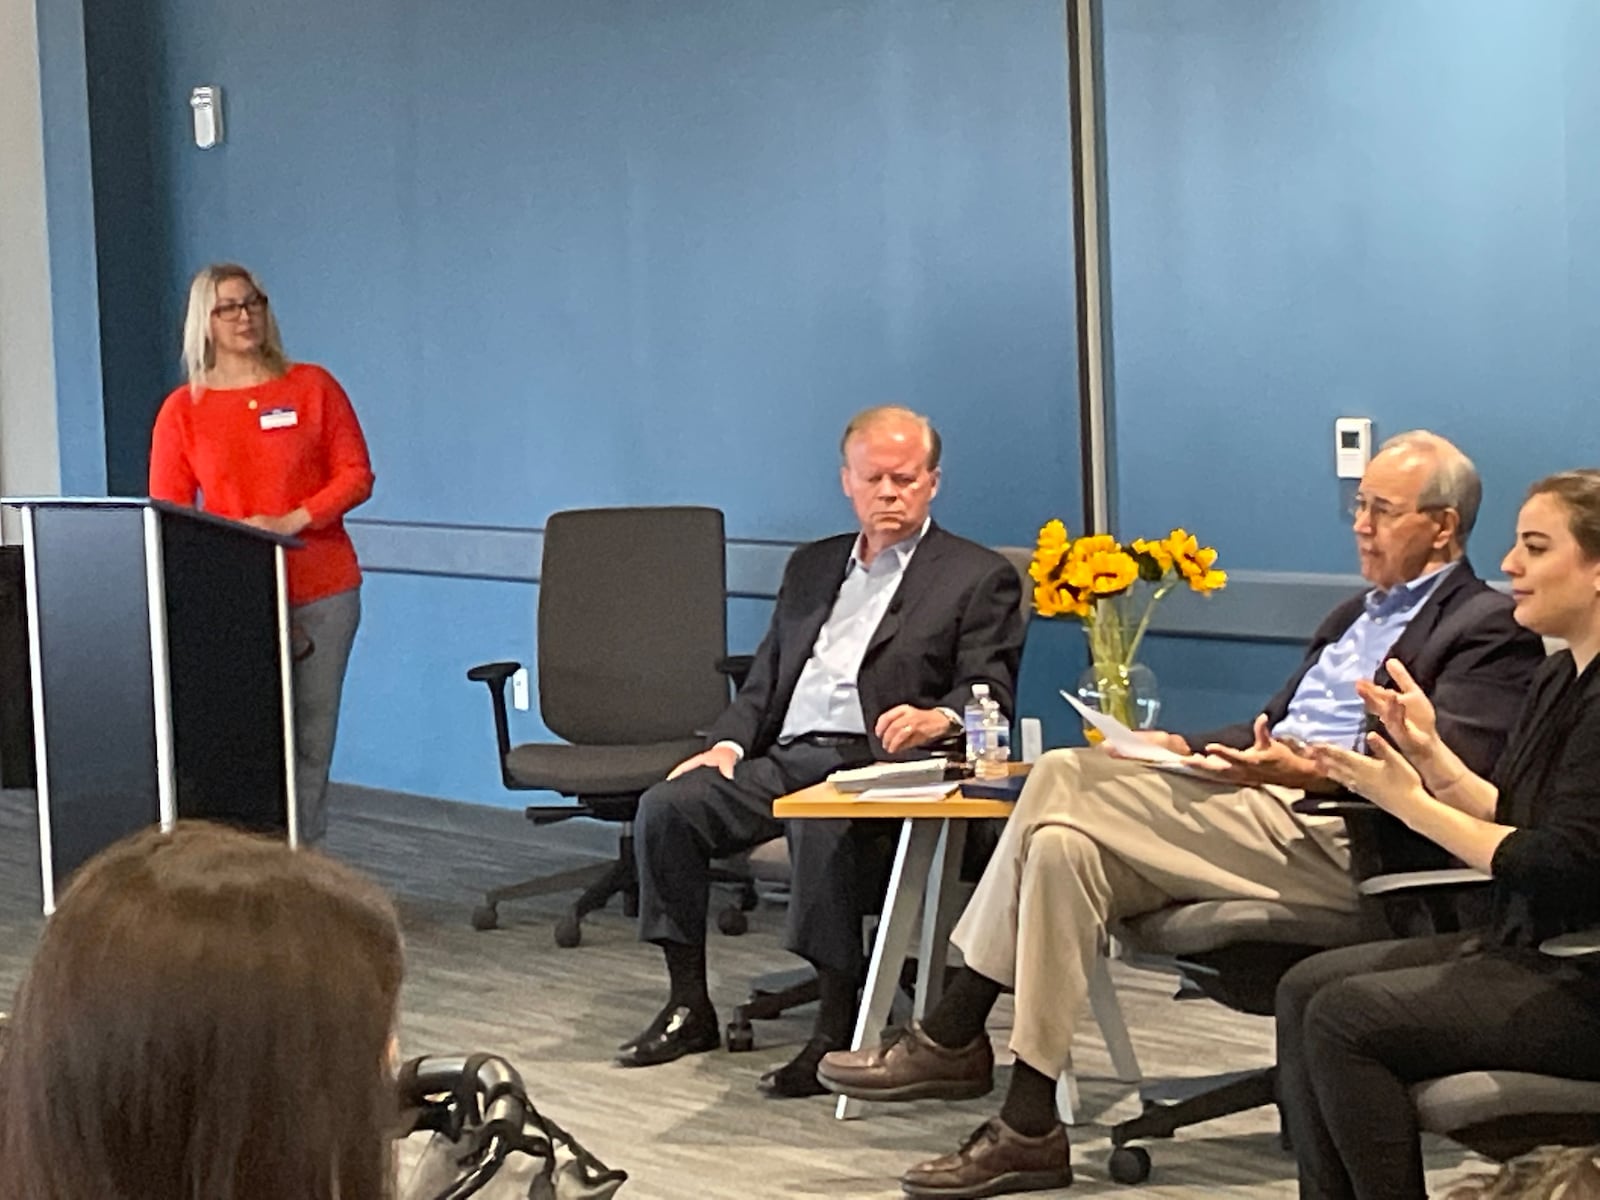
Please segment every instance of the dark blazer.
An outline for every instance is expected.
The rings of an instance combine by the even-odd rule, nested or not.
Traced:
[[[1600,925],[1600,659],[1592,660],[1580,676],[1570,653],[1552,654],[1538,674],[1493,779],[1499,790],[1495,821],[1516,829],[1501,842],[1492,857],[1493,899],[1490,941],[1530,948],[1546,937]]]
[[[1487,776],[1499,757],[1535,672],[1546,656],[1541,638],[1515,623],[1511,598],[1484,584],[1463,557],[1423,605],[1386,656],[1400,659],[1436,707],[1439,734],[1474,772]],[[1339,639],[1363,612],[1364,592],[1339,604],[1318,628],[1297,671],[1262,710],[1273,725],[1283,718],[1301,681],[1327,645]],[[1196,749],[1211,741],[1243,748],[1253,741],[1251,723],[1241,723],[1187,739]],[[1374,678],[1380,685],[1393,685],[1386,669],[1381,665]],[[1377,726],[1369,714],[1368,729]]]
[[[866,729],[875,758],[889,758],[872,730],[880,714],[902,702],[921,708],[948,707],[960,713],[971,696],[971,685],[983,681],[1006,714],[1013,712],[1016,675],[1023,637],[1020,582],[1016,570],[1000,554],[931,525],[912,557],[883,618],[868,645],[857,681]],[[802,546],[788,560],[769,629],[759,647],[745,685],[708,732],[709,742],[734,741],[751,757],[765,753],[777,739],[798,679],[837,596],[858,536],[847,533]]]

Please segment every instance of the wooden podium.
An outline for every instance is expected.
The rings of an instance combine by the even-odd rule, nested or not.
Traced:
[[[188,818],[208,819],[297,841],[291,667],[284,549],[296,541],[183,507],[150,500],[37,498],[2,501],[21,510],[44,908],[49,913],[70,872],[103,848],[141,828]]]

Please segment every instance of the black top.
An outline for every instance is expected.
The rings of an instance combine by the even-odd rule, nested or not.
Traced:
[[[1492,777],[1499,789],[1496,822],[1516,829],[1501,842],[1492,859],[1493,913],[1489,940],[1505,945],[1527,947],[1564,932],[1600,926],[1600,658],[1593,660],[1580,676],[1569,652],[1553,654],[1536,674],[1529,695]]]

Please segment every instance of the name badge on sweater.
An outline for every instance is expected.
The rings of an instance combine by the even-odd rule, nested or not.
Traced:
[[[279,407],[262,412],[259,419],[261,430],[269,430],[295,427],[298,422],[297,410],[290,408]]]

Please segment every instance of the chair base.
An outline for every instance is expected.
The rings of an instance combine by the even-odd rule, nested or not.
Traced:
[[[609,862],[574,869],[493,889],[486,893],[484,901],[472,914],[472,926],[480,931],[497,928],[499,923],[498,907],[502,902],[564,892],[579,887],[584,888],[573,906],[555,925],[554,937],[558,947],[571,948],[581,944],[581,923],[584,916],[605,906],[613,896],[622,895],[624,917],[638,916],[639,892],[631,826],[626,826],[618,839],[618,856]]]
[[[1110,1163],[1110,1172],[1116,1181],[1129,1184],[1143,1182],[1149,1175],[1151,1163],[1149,1152],[1131,1142],[1172,1137],[1178,1129],[1276,1102],[1276,1066],[1257,1070],[1157,1084],[1140,1089],[1145,1106],[1141,1115],[1114,1126],[1110,1135],[1115,1148]]]
[[[729,1052],[746,1052],[754,1049],[753,1021],[775,1019],[787,1012],[819,999],[819,984],[814,972],[808,967],[761,977],[752,984],[749,1000],[735,1009],[733,1017],[727,1024],[725,1042]]]

